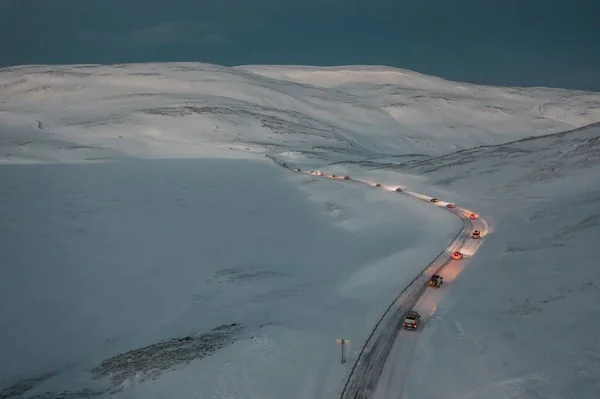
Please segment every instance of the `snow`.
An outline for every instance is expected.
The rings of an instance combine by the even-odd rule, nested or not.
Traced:
[[[282,66],[252,66],[231,68],[199,63],[156,64],[45,66],[29,66],[0,69],[0,119],[3,125],[17,126],[21,131],[9,135],[4,141],[0,158],[7,162],[80,162],[92,159],[212,157],[217,144],[243,143],[276,151],[301,151],[329,159],[336,157],[342,160],[397,156],[421,158],[428,155],[442,155],[455,150],[577,128],[600,120],[600,98],[597,93],[539,88],[502,88],[451,82],[409,71],[379,67],[339,67],[325,68]]]
[[[461,201],[476,203],[486,217],[494,218],[493,233],[467,267],[453,283],[425,295],[417,307],[433,309],[433,315],[417,338],[401,331],[387,369],[381,380],[377,398],[538,398],[597,398],[600,392],[598,303],[600,299],[600,273],[597,269],[600,204],[599,146],[600,127],[595,126],[580,131],[494,147],[473,150],[403,169],[403,173],[424,173],[433,184],[442,184],[465,197]]]
[[[168,397],[176,381],[180,397],[192,397],[201,385],[207,397],[262,396],[265,384],[275,378],[281,382],[265,397],[280,397],[289,388],[300,394],[310,384],[326,384],[315,379],[313,365],[320,362],[319,373],[343,377],[344,367],[339,367],[335,340],[339,335],[360,343],[369,332],[383,305],[390,301],[454,235],[459,222],[442,210],[431,217],[427,205],[383,191],[377,192],[307,176],[294,176],[258,156],[256,161],[211,159],[126,161],[80,165],[6,165],[1,168],[2,197],[0,248],[4,258],[3,278],[0,283],[2,362],[1,376],[6,386],[20,379],[55,371],[60,375],[38,385],[31,393],[80,389],[99,384],[84,373],[110,356],[168,339],[202,333],[222,324],[237,323],[245,329],[232,345],[212,355],[210,361],[192,362],[187,368],[135,387],[139,397]],[[314,387],[334,391],[340,387],[334,385]]]
[[[399,332],[379,382],[377,397],[434,398],[590,398],[599,396],[598,288],[597,247],[599,205],[598,126],[584,127],[600,120],[600,94],[556,89],[476,86],[387,67],[221,66],[197,63],[116,65],[28,66],[0,69],[0,251],[3,261],[0,267],[0,397],[37,397],[190,398],[338,398],[360,349],[389,304],[451,241],[463,224],[444,207],[452,201],[461,215],[482,215],[471,225],[482,231],[482,239],[460,244],[466,259],[450,263],[441,272],[445,284],[439,289],[428,288],[415,306],[424,317],[424,330]],[[364,180],[369,185],[290,172],[263,155],[269,155],[296,167]],[[337,338],[351,339],[347,363],[340,365]],[[399,186],[410,196],[395,193]]]

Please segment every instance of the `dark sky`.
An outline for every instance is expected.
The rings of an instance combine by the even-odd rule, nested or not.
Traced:
[[[198,61],[229,65],[252,64],[287,64],[320,65],[363,64],[396,66],[455,80],[487,84],[560,87],[600,91],[600,0],[262,0],[0,0],[0,66],[29,64],[114,63],[163,61]]]

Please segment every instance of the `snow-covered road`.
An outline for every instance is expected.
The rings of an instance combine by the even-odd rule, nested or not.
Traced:
[[[471,212],[460,209],[458,213],[461,217],[468,221],[467,225],[470,231],[457,242],[455,247],[449,246],[449,251],[459,250],[464,256],[462,260],[456,260],[446,261],[435,274],[442,276],[445,283],[439,288],[425,289],[418,298],[413,308],[423,316],[422,324],[427,323],[428,319],[435,316],[437,305],[452,282],[460,273],[469,261],[469,258],[475,254],[482,243],[482,239],[488,232],[488,224],[482,219],[469,220],[469,216]],[[379,378],[379,382],[374,395],[370,396],[374,399],[399,399],[403,397],[404,383],[407,376],[415,346],[422,331],[409,331],[400,329],[389,354],[388,359]],[[482,238],[478,239],[469,238],[472,230],[480,230]]]
[[[341,399],[401,399],[404,385],[414,348],[420,335],[420,331],[429,318],[434,316],[437,305],[453,280],[457,277],[477,251],[489,232],[488,224],[473,211],[439,200],[432,202],[432,197],[423,194],[407,191],[398,185],[389,185],[355,179],[349,176],[327,174],[321,171],[303,171],[273,157],[265,155],[281,166],[295,172],[325,178],[363,185],[424,201],[453,213],[463,220],[463,227],[445,249],[403,290],[399,294],[386,310],[363,346],[356,362],[350,373],[341,395]],[[400,328],[407,310],[415,310],[423,316],[421,326],[417,331],[407,331]],[[445,279],[442,287],[428,289],[427,282],[434,273],[440,275]],[[452,260],[452,254],[458,251],[463,255],[461,260]],[[475,229],[480,232],[480,239],[472,239],[472,233]]]

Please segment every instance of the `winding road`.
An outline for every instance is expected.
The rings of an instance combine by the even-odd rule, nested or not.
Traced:
[[[433,315],[438,304],[448,287],[478,250],[489,231],[488,224],[473,211],[456,206],[448,207],[449,203],[444,201],[431,202],[432,197],[404,190],[401,186],[394,186],[354,179],[349,176],[326,174],[320,171],[303,171],[298,168],[292,168],[288,164],[268,155],[264,155],[279,165],[294,172],[368,186],[421,200],[453,213],[463,221],[463,227],[448,245],[405,289],[400,292],[381,317],[363,346],[341,394],[341,399],[400,399],[403,395],[404,383],[408,374],[410,361],[423,326],[416,331],[408,331],[400,328],[407,310],[416,310],[422,315],[421,327]],[[434,273],[443,277],[445,283],[439,288],[428,288],[427,282]],[[461,260],[452,260],[452,254],[457,251],[463,255]],[[479,239],[472,238],[473,230],[479,230],[481,235]]]
[[[407,287],[402,290],[388,307],[374,327],[362,348],[351,370],[339,399],[401,399],[412,356],[423,327],[434,314],[438,303],[454,280],[478,251],[489,231],[488,223],[471,210],[457,206],[448,207],[449,203],[441,200],[432,203],[432,197],[405,190],[401,186],[380,184],[375,182],[355,179],[349,176],[327,174],[320,171],[303,171],[269,155],[263,154],[274,162],[291,171],[328,179],[363,185],[390,192],[396,195],[404,195],[423,201],[452,213],[462,220],[464,226],[441,253],[427,265],[424,269]],[[402,328],[402,323],[408,310],[415,310],[422,315],[421,327],[416,331],[407,331]],[[445,281],[440,288],[429,288],[427,282],[433,274],[441,275]],[[457,260],[452,259],[452,253],[459,251],[463,258]],[[471,238],[474,230],[480,230],[480,239]],[[253,151],[246,147],[245,151]]]

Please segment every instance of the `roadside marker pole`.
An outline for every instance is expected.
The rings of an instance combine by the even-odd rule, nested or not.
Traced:
[[[345,344],[349,344],[350,342],[350,340],[344,339],[336,339],[336,343],[339,344],[341,344],[341,362],[342,364],[345,363],[346,358],[345,357]]]

